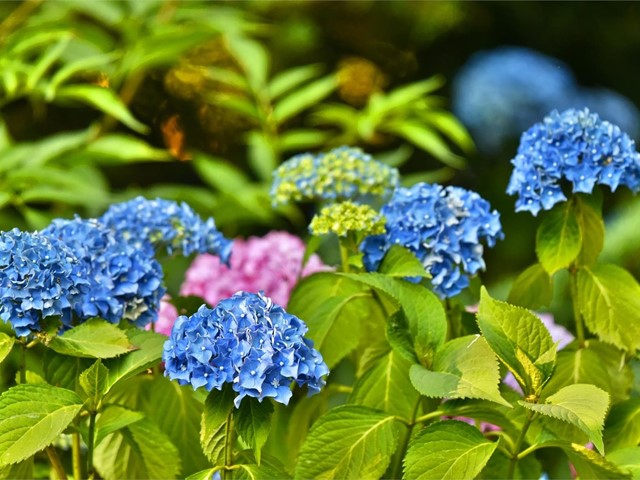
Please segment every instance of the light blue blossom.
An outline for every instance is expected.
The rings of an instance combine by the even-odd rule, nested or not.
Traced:
[[[228,264],[231,251],[232,241],[227,239],[217,230],[213,218],[204,220],[191,209],[187,204],[161,199],[149,200],[143,197],[138,197],[127,202],[112,205],[99,220],[102,223],[116,232],[126,240],[140,245],[145,242],[151,242],[155,248],[165,249],[170,254],[180,250],[182,255],[188,256],[194,253],[206,253],[218,255],[224,263]]]
[[[202,306],[192,317],[181,316],[176,320],[169,338],[164,346],[165,375],[183,385],[190,384],[196,389],[202,387],[209,391],[215,388],[220,390],[224,383],[231,383],[238,394],[234,402],[237,408],[245,396],[255,397],[261,401],[269,396],[279,403],[287,404],[292,394],[290,386],[295,381],[299,386],[307,385],[309,394],[318,393],[325,383],[323,378],[329,371],[319,352],[313,348],[313,342],[303,336],[308,330],[303,321],[287,312],[262,294],[239,292],[233,296],[223,300],[213,309]]]
[[[297,155],[288,160],[274,171],[271,193],[272,202],[274,206],[292,202],[307,201],[336,201],[351,200],[355,202],[377,197],[388,198],[398,184],[399,174],[397,170],[378,161],[358,148],[343,146],[325,153],[316,155],[308,153]]]
[[[477,53],[464,65],[453,82],[452,103],[453,111],[468,128],[480,150],[489,153],[495,153],[509,139],[516,138],[522,131],[541,118],[552,109],[565,104],[566,98],[573,96],[577,87],[572,74],[568,67],[558,60],[529,49],[517,47],[504,47]]]
[[[41,321],[50,317],[60,317],[63,325],[70,326],[72,317],[72,305],[82,289],[88,282],[84,263],[79,260],[70,249],[57,239],[36,233],[28,233],[14,229],[8,232],[0,232],[0,319],[10,323],[18,336],[26,336],[34,332],[41,331],[43,326]]]
[[[142,327],[157,319],[160,301],[165,292],[162,282],[163,274],[161,266],[155,258],[153,249],[149,243],[134,245],[93,219],[87,220],[76,218],[72,220],[55,219],[42,233],[55,238],[66,244],[79,260],[85,263],[89,282],[81,288],[81,295],[75,300],[74,311],[79,321],[98,316],[116,324],[122,319],[127,319]]]
[[[614,192],[619,185],[626,186],[634,192],[640,191],[640,158],[633,140],[617,126],[601,119],[587,109],[579,110],[570,109],[561,113],[554,111],[522,135],[517,155],[511,162],[514,166],[507,190],[509,195],[518,195],[515,211],[529,211],[535,216],[541,209],[549,211],[555,204],[567,200],[563,186],[565,182],[572,186],[572,192],[591,193],[596,184],[607,185]]]
[[[361,245],[364,266],[370,271],[375,271],[389,248],[395,244],[402,245],[412,251],[424,265],[431,277],[430,281],[435,291],[442,299],[456,295],[469,285],[469,278],[485,268],[483,257],[484,248],[481,241],[492,247],[498,239],[503,238],[499,215],[496,210],[491,211],[489,203],[474,192],[458,187],[444,187],[434,184],[419,183],[410,188],[399,188],[389,203],[382,208],[381,213],[386,219],[386,234],[367,237]]]

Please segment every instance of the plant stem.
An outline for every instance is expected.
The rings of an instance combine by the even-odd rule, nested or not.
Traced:
[[[397,479],[402,478],[402,468],[403,460],[407,450],[413,428],[416,422],[415,417],[418,411],[420,405],[421,399],[418,398],[411,416],[409,424],[406,425],[405,431],[399,443],[399,447],[396,452],[390,478],[393,479]]]
[[[72,436],[72,462],[73,474],[74,480],[78,480],[82,479],[81,458],[81,452],[80,435],[78,432],[74,432]]]
[[[91,410],[89,423],[87,453],[87,472],[89,480],[95,478],[95,472],[93,464],[94,443],[95,439],[95,423],[97,412]]]
[[[21,347],[21,351],[19,367],[20,381],[21,385],[26,383],[26,352],[27,348],[25,343],[22,340],[20,343]]]
[[[438,410],[436,410],[436,411],[428,413],[417,418],[413,421],[413,424],[421,423],[425,421],[426,421],[446,415],[450,415],[453,413],[451,412],[445,412]]]
[[[526,434],[535,416],[535,412],[528,412],[526,420],[515,443],[510,462],[507,475],[507,478],[514,478],[515,469],[519,456],[522,445],[525,440]]]
[[[580,311],[578,298],[577,277],[577,270],[574,266],[569,269],[570,273],[570,291],[572,299],[572,305],[574,316],[576,331],[576,338],[580,347],[584,347],[585,337],[585,333],[583,319]]]
[[[53,446],[49,446],[45,449],[47,454],[47,455],[52,466],[55,471],[57,476],[59,480],[67,480],[67,477],[56,450]]]
[[[235,432],[233,424],[233,409],[227,417],[225,429],[224,459],[224,467],[221,472],[221,480],[231,480],[231,472],[230,467],[232,467],[234,461],[233,452],[235,441]]]
[[[347,245],[345,241],[341,238],[339,241],[339,245],[341,260],[342,271],[346,273],[350,272],[350,267],[348,262],[349,260],[349,250]]]

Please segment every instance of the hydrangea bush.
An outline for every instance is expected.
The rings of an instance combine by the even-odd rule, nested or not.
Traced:
[[[398,172],[355,147],[297,155],[275,171],[271,191],[273,204],[302,202],[311,210],[308,243],[286,232],[272,232],[260,238],[230,241],[218,230],[213,219],[202,219],[185,203],[140,198],[111,206],[100,219],[57,219],[40,232],[0,232],[0,315],[7,328],[0,336],[0,361],[18,360],[15,384],[0,395],[0,472],[4,478],[33,478],[35,466],[48,462],[58,478],[145,478],[339,478],[620,478],[631,478],[639,468],[637,358],[640,345],[640,284],[620,266],[598,262],[606,233],[596,188],[639,190],[640,156],[629,136],[588,109],[550,113],[523,133],[506,193],[517,196],[513,209],[541,216],[535,240],[536,262],[500,288],[482,286],[482,271],[501,268],[484,261],[485,250],[508,242],[497,211],[478,193],[458,186],[421,183],[400,187]],[[196,255],[180,288],[165,295],[163,264],[166,255]]]

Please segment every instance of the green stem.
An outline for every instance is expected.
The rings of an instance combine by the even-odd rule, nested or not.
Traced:
[[[234,462],[233,452],[235,444],[235,432],[233,422],[233,411],[232,409],[227,417],[225,429],[224,459],[224,467],[221,472],[221,480],[231,480],[231,468]]]
[[[577,277],[577,270],[574,266],[569,269],[570,273],[570,289],[572,300],[572,305],[574,316],[576,331],[576,338],[580,347],[584,347],[585,335],[585,330],[582,316],[580,312],[578,296]]]
[[[91,410],[89,423],[87,453],[87,466],[88,478],[91,480],[95,477],[95,472],[93,464],[93,459],[95,436],[95,423],[97,412]]]
[[[350,272],[350,267],[348,262],[349,258],[349,249],[344,240],[341,237],[339,240],[339,245],[341,260],[342,271],[346,273]]]
[[[508,470],[507,477],[511,479],[514,478],[515,468],[518,461],[521,447],[525,440],[526,434],[535,416],[535,412],[528,412],[526,420],[514,445],[510,462]]]
[[[45,449],[50,462],[59,480],[67,480],[66,472],[63,467],[57,452],[53,446],[49,446]]]
[[[21,350],[19,367],[20,383],[25,385],[26,381],[26,353],[27,347],[23,340],[20,342],[21,348],[20,346]]]
[[[74,480],[78,480],[82,479],[81,458],[81,450],[80,435],[78,432],[74,432],[72,436],[72,468]]]
[[[428,413],[417,418],[413,421],[414,424],[421,423],[436,418],[447,415],[447,416],[454,415],[452,412],[445,412],[438,410],[436,410],[436,411]]]
[[[416,422],[415,418],[419,408],[421,399],[418,398],[411,416],[410,421],[407,425],[399,444],[399,448],[396,452],[390,478],[393,479],[397,479],[402,478],[402,470],[403,460],[406,453],[411,436],[411,433]]]

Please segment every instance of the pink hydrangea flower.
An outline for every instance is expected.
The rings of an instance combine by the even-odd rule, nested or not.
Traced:
[[[154,327],[155,331],[163,334],[169,336],[173,325],[178,315],[176,307],[169,302],[169,296],[165,296],[161,301],[158,317]]]

